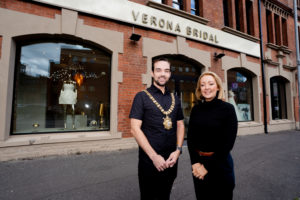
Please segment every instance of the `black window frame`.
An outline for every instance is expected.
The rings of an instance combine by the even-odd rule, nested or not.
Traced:
[[[279,76],[275,76],[270,79],[271,100],[272,119],[273,120],[287,119],[288,117],[287,103],[286,92],[286,85],[287,81],[283,78]],[[277,112],[276,113],[275,103],[276,99],[274,96],[274,83],[278,84],[277,85],[278,101],[278,112]],[[275,114],[279,113],[278,114],[278,117],[276,117],[277,115]],[[286,111],[285,112],[285,113],[282,112]],[[283,101],[285,102],[282,102]],[[286,116],[283,116],[284,115]]]
[[[184,6],[183,8],[183,0],[178,0],[176,1],[172,0],[172,6],[174,9],[178,9],[174,7],[174,4],[179,6],[179,10],[183,10]]]
[[[111,96],[112,90],[111,92],[112,61],[112,53],[106,49],[92,42],[86,41],[63,35],[59,36],[55,35],[42,34],[40,35],[28,35],[14,38],[16,45],[15,62],[14,69],[13,92],[13,96],[11,108],[11,118],[9,135],[18,135],[41,134],[54,134],[61,133],[84,132],[90,132],[109,131],[111,130],[110,123],[110,116],[109,119],[108,127],[102,130],[98,129],[92,130],[65,131],[56,131],[32,132],[14,133],[14,125],[15,119],[14,121],[15,103],[16,99],[15,97],[16,87],[16,83],[18,74],[16,69],[21,57],[21,52],[22,46],[43,43],[64,43],[73,45],[77,44],[104,52],[110,56],[110,67],[109,71],[110,75],[109,90],[108,100],[109,104],[109,109],[110,111],[111,105]],[[112,115],[109,110],[109,116]]]

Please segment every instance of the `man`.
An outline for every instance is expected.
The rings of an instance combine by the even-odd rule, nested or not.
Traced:
[[[167,200],[169,199],[173,183],[177,175],[177,161],[179,156],[182,151],[182,147],[184,136],[184,129],[183,116],[180,101],[176,95],[170,93],[166,86],[166,84],[170,78],[171,74],[170,67],[170,62],[165,58],[160,58],[153,61],[152,72],[153,83],[151,87],[146,90],[140,92],[135,96],[130,113],[131,125],[131,133],[135,138],[139,146],[139,153],[138,174],[141,198],[142,200],[149,199]]]

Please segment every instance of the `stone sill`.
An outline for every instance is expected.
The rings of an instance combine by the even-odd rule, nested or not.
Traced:
[[[164,11],[178,16],[183,17],[190,20],[206,25],[210,21],[207,19],[203,18],[199,16],[193,15],[184,11],[175,9],[167,5],[160,3],[158,3],[150,0],[147,2],[147,6]]]
[[[282,67],[289,70],[293,70],[292,71],[297,69],[297,66],[296,66],[282,65],[284,66]]]
[[[78,142],[93,141],[97,140],[116,139],[120,139],[122,138],[122,134],[120,132],[112,135],[109,131],[105,131],[103,132],[88,132],[66,133],[47,134],[23,135],[14,135],[9,137],[8,139],[4,141],[0,141],[0,148],[4,147],[21,146],[26,146],[35,145],[46,144],[61,143]]]
[[[279,63],[277,62],[275,62],[270,59],[264,59],[263,61],[267,64],[274,65],[275,66],[279,66]]]
[[[296,122],[288,119],[281,119],[279,120],[270,120],[269,124],[271,125],[286,124],[291,124]]]
[[[234,29],[226,26],[225,26],[221,29],[225,32],[230,33],[232,34],[243,38],[254,42],[259,42],[260,40],[260,39],[255,37],[251,35],[249,35]]]
[[[249,127],[258,127],[263,125],[264,124],[257,122],[253,121],[249,121],[247,122],[238,122],[238,128]]]
[[[272,43],[267,43],[266,46],[270,48],[278,51],[282,51],[287,54],[290,54],[292,51],[286,46],[279,46]]]

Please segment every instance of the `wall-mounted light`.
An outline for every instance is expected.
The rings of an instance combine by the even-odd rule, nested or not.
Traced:
[[[214,59],[217,60],[223,57],[224,56],[226,55],[223,53],[219,53],[219,54],[215,52],[214,55]]]
[[[134,33],[134,28],[133,26],[133,31],[129,39],[135,42],[139,41],[141,37],[141,35]]]

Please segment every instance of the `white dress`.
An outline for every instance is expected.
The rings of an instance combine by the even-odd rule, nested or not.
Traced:
[[[236,112],[237,117],[238,121],[242,121],[243,119],[241,116],[240,112],[238,108],[234,99],[235,94],[230,90],[229,89],[228,102],[231,103],[233,105]]]
[[[77,90],[75,89],[75,85],[71,83],[64,83],[59,98],[59,104],[71,104],[73,105],[77,103]]]

